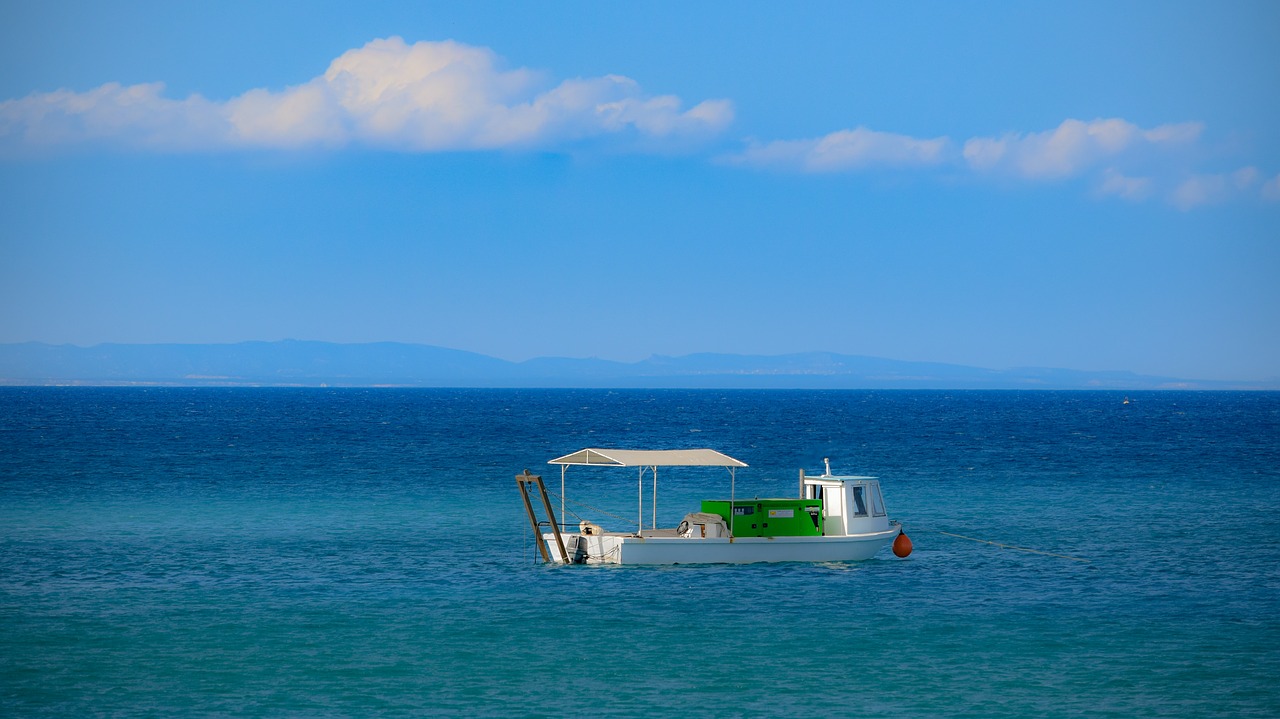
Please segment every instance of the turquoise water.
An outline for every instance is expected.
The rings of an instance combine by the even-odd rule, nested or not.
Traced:
[[[660,712],[704,716],[1279,716],[1280,699],[1280,394],[1145,392],[1130,397],[1104,392],[815,392],[97,389],[0,389],[0,716],[635,716]],[[589,445],[647,448],[714,447],[752,465],[738,474],[739,494],[792,496],[799,468],[880,475],[891,517],[903,521],[916,549],[906,561],[887,552],[859,564],[643,567],[557,567],[538,564],[513,477],[527,466],[558,490],[559,474],[545,460]],[[635,477],[630,470],[570,470],[570,496],[628,519],[635,515]],[[659,522],[669,524],[727,486],[723,470],[671,470],[660,482]],[[1087,560],[1016,551],[948,536],[944,531]],[[605,527],[626,529],[624,520],[586,513]]]

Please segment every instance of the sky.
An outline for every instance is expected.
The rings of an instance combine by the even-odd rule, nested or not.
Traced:
[[[1191,379],[1258,380],[1280,377],[1280,8],[1276,2],[866,3],[851,2],[455,3],[70,2],[13,0],[0,5],[0,343],[217,343],[288,339],[431,344],[516,360],[548,355],[637,361],[654,354],[831,352],[978,366],[1120,370]]]

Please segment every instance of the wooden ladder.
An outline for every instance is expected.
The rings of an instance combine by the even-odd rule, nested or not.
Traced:
[[[563,563],[567,564],[571,562],[563,541],[546,488],[540,475],[532,475],[526,468],[523,473],[515,476],[533,531],[536,543],[544,561],[548,563],[554,561],[549,554],[546,543],[543,539],[541,528],[543,523],[538,520],[532,503],[529,496],[530,490],[536,487],[540,495],[542,504],[548,518],[546,523],[552,528],[559,553]]]

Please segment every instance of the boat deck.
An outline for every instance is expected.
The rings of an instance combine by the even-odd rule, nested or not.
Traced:
[[[617,537],[669,537],[673,538],[681,536],[676,528],[665,528],[661,529],[645,529],[638,535],[634,532],[620,532],[606,531],[594,536]],[[561,532],[566,536],[580,534],[580,532],[571,531],[570,529],[565,529]]]

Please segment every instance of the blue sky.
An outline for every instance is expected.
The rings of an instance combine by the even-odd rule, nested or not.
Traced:
[[[9,3],[0,12],[0,342],[228,342],[293,338],[341,342],[402,341],[465,349],[516,360],[549,355],[635,360],[654,354],[836,352],[993,367],[1044,366],[1218,379],[1280,377],[1280,6],[1275,3],[492,3]]]

